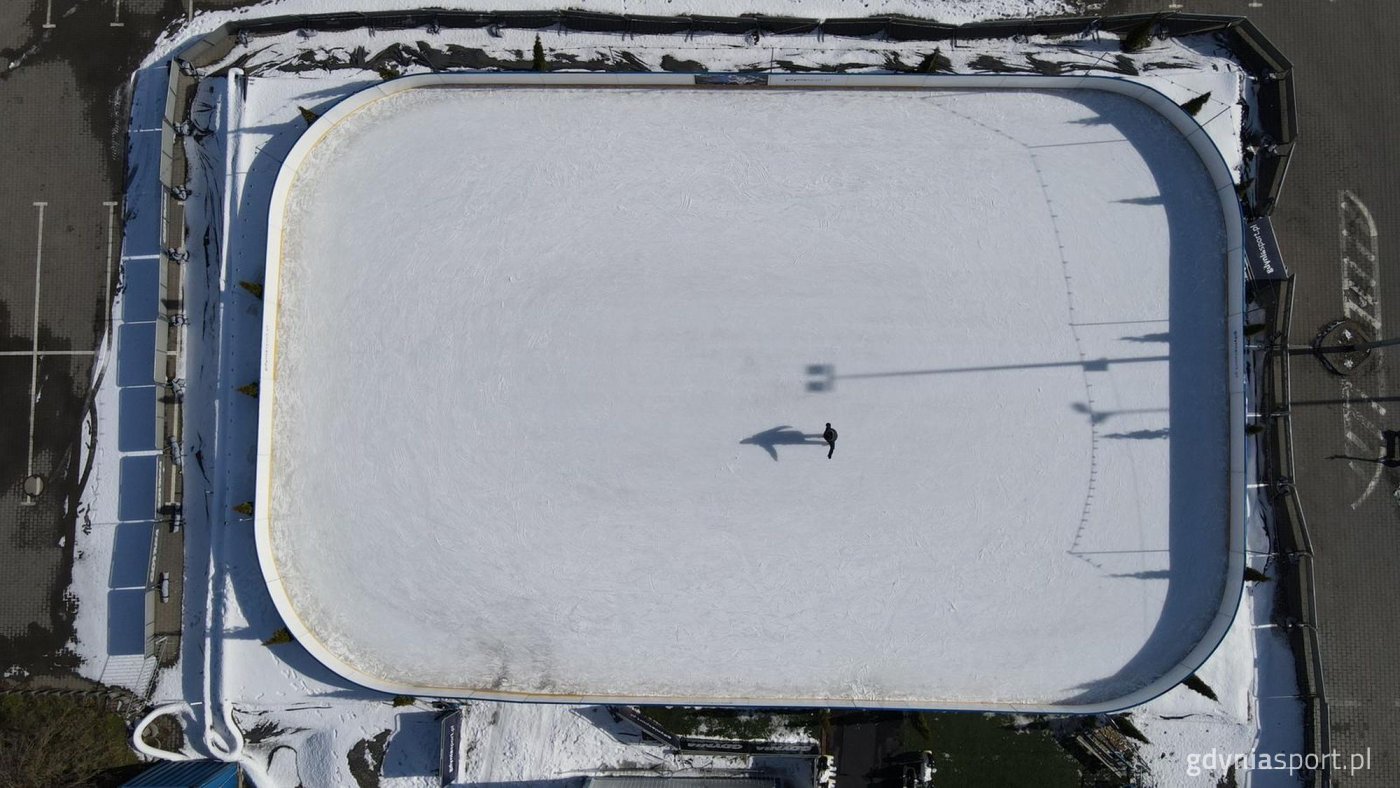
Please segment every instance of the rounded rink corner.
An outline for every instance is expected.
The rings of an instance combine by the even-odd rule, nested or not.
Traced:
[[[551,73],[551,74],[438,74],[402,77],[361,90],[329,109],[300,138],[280,168],[270,201],[260,387],[255,527],[257,552],[268,591],[291,633],[312,655],[347,680],[384,693],[533,702],[880,708],[1045,713],[1108,713],[1144,703],[1182,682],[1214,652],[1234,619],[1244,586],[1247,467],[1245,457],[1246,382],[1243,339],[1244,277],[1242,248],[1243,223],[1232,172],[1202,127],[1172,100],[1142,84],[1114,77],[1048,77],[1049,76],[829,75],[829,74],[768,74],[761,84],[754,84],[750,75],[738,75],[727,85],[724,75]],[[992,544],[967,545],[969,560],[979,562],[983,574],[977,576],[997,593],[1010,593],[1006,588],[1036,581],[1020,575],[1020,566],[1035,567],[1039,561],[1070,561],[1087,579],[1088,587],[1114,601],[1101,611],[1091,609],[1100,598],[1052,584],[1064,581],[1061,569],[1047,569],[1048,595],[1086,605],[1074,617],[1087,614],[1098,628],[1091,632],[1085,622],[1086,649],[1106,656],[1092,678],[1065,673],[1063,682],[1042,687],[1016,676],[1034,677],[1038,660],[1062,659],[1047,652],[1073,650],[1063,629],[1041,631],[1033,621],[1018,622],[1013,617],[999,627],[981,609],[973,577],[963,570],[938,563],[937,557],[924,563],[901,565],[921,577],[932,578],[919,586],[931,596],[947,598],[925,612],[921,607],[907,618],[893,612],[881,633],[903,633],[901,638],[866,642],[871,657],[865,662],[857,651],[842,651],[816,635],[801,652],[767,651],[761,633],[770,628],[748,616],[762,610],[782,610],[774,620],[812,615],[815,629],[860,631],[860,619],[898,606],[896,600],[880,600],[869,610],[839,607],[843,600],[855,599],[863,585],[847,578],[865,568],[856,564],[863,547],[851,544],[848,551],[838,540],[823,553],[812,547],[817,573],[827,573],[826,583],[833,591],[810,605],[787,600],[786,594],[812,599],[814,591],[803,585],[764,586],[768,574],[787,572],[776,564],[783,555],[750,553],[747,537],[767,550],[779,539],[794,537],[780,528],[770,536],[744,536],[750,529],[734,532],[719,527],[711,540],[727,540],[724,555],[705,553],[693,530],[667,534],[638,533],[636,525],[610,512],[635,506],[637,522],[656,522],[658,495],[641,480],[609,477],[600,482],[587,474],[595,472],[557,455],[551,461],[566,467],[539,476],[562,473],[562,478],[590,478],[589,490],[601,489],[601,501],[579,501],[577,489],[531,487],[541,511],[523,514],[511,491],[482,485],[457,511],[443,513],[441,490],[410,490],[404,496],[425,498],[421,514],[407,513],[404,520],[418,516],[423,523],[387,525],[384,518],[394,519],[396,506],[388,505],[364,513],[373,522],[339,523],[341,530],[289,537],[299,527],[314,529],[303,508],[294,517],[282,518],[279,488],[289,477],[301,484],[309,467],[306,457],[294,454],[284,445],[288,428],[278,422],[279,407],[295,410],[298,419],[312,419],[323,430],[356,437],[355,414],[336,416],[339,404],[313,415],[314,407],[303,402],[309,395],[279,390],[278,374],[287,375],[280,358],[290,338],[300,340],[305,318],[297,310],[318,311],[305,301],[283,315],[288,235],[303,232],[290,220],[304,166],[316,154],[318,147],[376,104],[415,92],[452,88],[490,90],[504,95],[520,91],[495,89],[571,89],[585,94],[596,88],[677,94],[736,92],[808,95],[815,90],[834,93],[908,95],[921,90],[949,94],[1058,93],[1060,90],[1105,93],[1129,98],[1167,122],[1198,160],[1213,192],[1213,207],[1193,209],[1217,211],[1224,248],[1217,250],[1225,265],[1221,289],[1224,317],[1217,338],[1209,338],[1207,351],[1222,350],[1220,381],[1229,390],[1216,393],[1220,406],[1229,408],[1222,421],[1220,467],[1211,466],[1227,477],[1221,482],[1223,533],[1209,555],[1184,552],[1180,533],[1143,530],[1136,537],[1144,554],[1152,536],[1168,541],[1167,563],[1138,566],[1139,581],[1125,592],[1104,577],[1121,578],[1133,572],[1113,572],[1095,564],[1094,556],[1061,557],[1065,545],[1027,531],[1024,539],[1004,537]],[[519,573],[519,566],[529,566],[555,545],[534,535],[528,525],[565,521],[578,511],[584,519],[566,526],[595,542],[626,530],[628,544],[650,544],[653,560],[667,549],[668,539],[674,550],[693,550],[693,574],[682,581],[694,587],[682,595],[648,572],[656,567],[602,555],[584,557],[577,568],[552,564],[543,574],[567,576],[549,579]],[[519,303],[548,311],[559,295],[530,279],[532,272],[479,271],[468,261],[471,274],[500,280],[492,291],[463,308],[463,313],[479,309],[484,322],[464,323],[458,336],[490,336],[499,323],[514,323],[519,313],[490,311],[506,308],[513,286],[523,283],[537,288],[523,294]],[[362,606],[377,596],[362,587],[377,584],[381,576],[339,580],[319,591],[326,567],[340,562],[345,574],[356,574],[371,554],[388,554],[415,540],[426,553],[417,555],[415,578],[403,578],[403,584],[381,589],[380,596],[395,598],[379,610]],[[1084,513],[1077,526],[1082,531],[1089,520],[1089,498],[1124,507],[1111,515],[1122,520],[1160,521],[1164,517],[1172,532],[1186,515],[1169,481],[1162,490],[1127,500],[1090,475],[1088,499],[1078,490]],[[1167,362],[1151,363],[1162,355],[1128,359],[1130,363],[1079,347],[1079,362],[1028,363],[1027,367],[1063,368],[1065,388],[1086,382],[1091,374],[1106,374],[1105,369],[1146,370]],[[1043,440],[1064,442],[1068,452],[1093,451],[1079,444],[1099,440],[1117,419],[1125,424],[1130,417],[1118,415],[1154,408],[1133,408],[1127,397],[1110,416],[1091,412],[1085,440],[1063,430],[1045,433]],[[805,444],[821,440],[786,440],[765,447],[772,459],[754,451],[740,456],[752,473],[786,474],[796,465],[791,458]],[[861,461],[862,424],[839,412],[827,419],[841,428],[843,451],[827,464],[822,445],[821,467],[841,472]],[[499,404],[524,400],[534,403],[538,391],[512,388],[513,380],[496,380],[494,393],[483,381],[469,401]],[[751,632],[747,640],[721,641],[728,653],[686,655],[653,644],[661,638],[691,639],[691,651],[701,650],[722,631]],[[1177,610],[1173,621],[1161,611],[1179,604],[1192,575],[1182,575],[1182,567],[1192,561],[1211,563],[1209,587],[1191,592],[1191,610]],[[1177,456],[1177,427],[1171,424],[1172,449],[1163,448],[1150,429],[1136,431],[1150,439],[1110,441],[1113,451],[1171,451],[1171,470],[1181,467]],[[500,430],[517,429],[520,443],[551,441],[546,428],[512,412],[503,412],[494,421],[506,422]],[[364,453],[376,453],[383,465],[406,462],[400,450],[370,434],[356,447]],[[769,602],[732,614],[714,601],[717,593],[762,594]],[[374,402],[381,408],[407,407],[395,403],[393,392],[415,385],[412,381],[384,382],[388,392],[351,394],[355,402]],[[522,347],[532,350],[565,340],[547,328],[510,327],[524,337]],[[535,468],[512,454],[516,450],[505,437],[497,461],[506,469],[524,467],[521,484],[535,484]],[[1023,563],[1008,567],[1017,576],[999,576],[995,563],[980,564],[998,551],[1021,550]],[[659,284],[648,271],[626,280],[641,280],[640,291],[627,290],[628,303],[646,299],[668,285]],[[988,641],[968,641],[960,653],[955,628],[974,615]],[[783,414],[760,414],[753,431],[782,422],[804,425],[810,432],[821,433],[821,421],[786,421]],[[438,223],[450,212],[425,205],[421,222],[455,239],[453,227]],[[680,598],[695,605],[673,605],[672,615],[643,615],[647,600]],[[718,507],[718,519],[742,517],[727,500],[711,504],[711,498],[683,499],[680,504]],[[635,448],[642,479],[662,478],[647,467],[657,463],[656,448]],[[459,521],[473,521],[473,511],[479,511],[479,520],[495,523],[495,531],[450,532]],[[627,339],[647,346],[664,341],[668,324],[658,325],[647,337],[621,330]],[[949,364],[967,375],[993,375],[1010,366]],[[603,120],[586,115],[579,120],[579,136],[610,128]],[[1180,386],[1178,371],[1162,369],[1155,386],[1171,389]],[[954,686],[926,678],[946,668],[950,675],[967,675],[966,682]],[[1123,483],[1124,488],[1154,483],[1150,465]],[[629,684],[622,673],[609,673],[609,664],[648,676],[645,684]],[[394,337],[356,352],[377,355],[396,351]],[[1018,182],[1022,190],[1049,190],[1043,173]],[[363,544],[339,544],[329,533],[347,533],[346,542],[359,542],[353,535],[383,529],[372,541],[366,536]],[[489,185],[463,187],[485,202],[501,198]],[[435,355],[456,347],[427,337],[420,349]],[[898,537],[920,544],[930,555],[938,555],[918,535],[892,526]],[[317,569],[293,557],[318,544]],[[1052,241],[1062,231],[1055,225],[1055,208],[1045,220],[1045,238]],[[497,428],[459,413],[450,416],[487,432]],[[628,370],[618,370],[617,390],[603,399],[622,397]],[[612,589],[641,585],[634,595],[617,602]],[[441,450],[439,461],[456,463],[461,446]],[[491,629],[504,620],[516,621],[522,630],[506,633]],[[557,370],[560,388],[587,383]],[[714,142],[704,138],[678,140],[677,144],[713,148]],[[998,629],[1022,629],[1025,641],[1008,640]],[[821,674],[824,678],[808,685],[783,677]],[[745,666],[781,662],[787,666],[768,673]],[[713,670],[726,675],[699,682],[686,677]],[[374,129],[355,128],[356,139],[376,139]],[[417,289],[406,274],[394,273],[394,283]],[[944,571],[958,583],[942,589],[936,583]],[[920,621],[948,622],[948,628],[921,629]],[[856,389],[858,381],[836,377],[843,391]],[[1043,505],[1053,510],[1059,503],[1035,503],[1035,495],[1026,493],[1027,506]],[[612,403],[598,403],[599,412],[617,418]],[[557,581],[562,590],[555,598],[541,587]],[[1062,313],[1065,292],[1045,295],[1047,304],[1056,298]],[[631,441],[633,432],[622,429],[612,440]],[[469,156],[473,144],[464,140],[455,149]],[[1080,396],[1091,411],[1095,406],[1092,391]],[[560,416],[561,421],[591,423],[592,413],[574,420]],[[1171,665],[1146,652],[1171,654]],[[704,451],[687,445],[676,446],[677,453]],[[328,489],[299,486],[298,495]],[[1121,623],[1140,613],[1147,623]],[[560,288],[580,286],[580,279],[559,283]],[[457,204],[456,212],[471,215],[472,207]],[[520,176],[538,180],[548,174],[529,172]],[[728,323],[747,320],[747,314],[735,313]],[[580,275],[608,276],[608,272],[585,270]],[[440,605],[445,595],[458,596],[449,606]],[[924,375],[927,370],[891,373],[893,375]],[[306,292],[326,279],[307,280]],[[1018,527],[1030,529],[1031,516],[1025,516]],[[730,215],[730,224],[742,223],[744,215]],[[335,608],[342,604],[355,608],[350,615]],[[1170,287],[1177,298],[1180,284],[1174,277]],[[1016,604],[1003,600],[995,604],[1010,610]],[[821,541],[798,531],[798,540]],[[551,182],[538,182],[532,188],[552,188]],[[808,359],[800,358],[790,364],[796,370]],[[569,676],[571,665],[582,665],[577,675]],[[694,280],[684,278],[682,286],[698,287]],[[839,322],[841,312],[830,315],[828,322]],[[1074,663],[1074,654],[1063,657],[1064,665]],[[1135,342],[1168,341],[1123,337]],[[909,503],[910,511],[930,503]],[[879,375],[851,375],[851,378],[877,378]],[[1000,684],[996,674],[1013,676]],[[1132,437],[1130,429],[1111,433]],[[1019,649],[1020,657],[1001,653]],[[879,543],[885,548],[906,542]],[[754,449],[752,446],[737,446],[734,451]],[[1176,414],[1175,394],[1169,412]],[[765,162],[750,162],[753,167],[765,167]],[[1169,333],[1179,330],[1174,318]],[[1086,454],[1090,464],[1102,461]],[[909,588],[899,588],[907,601]],[[1057,275],[1069,278],[1069,268]],[[472,605],[491,609],[480,613]],[[420,436],[423,440],[433,433],[432,429]],[[358,616],[362,626],[348,620]],[[599,667],[593,673],[586,673],[596,663]],[[646,410],[645,403],[634,409]]]

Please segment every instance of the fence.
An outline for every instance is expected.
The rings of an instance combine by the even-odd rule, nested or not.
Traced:
[[[268,17],[232,22],[199,39],[181,54],[188,61],[206,61],[213,50],[227,51],[235,41],[246,42],[250,37],[285,34],[300,30],[489,28],[569,31],[634,35],[673,35],[722,34],[754,36],[829,35],[896,41],[947,42],[953,46],[991,39],[1024,39],[1031,36],[1088,37],[1100,31],[1122,34],[1146,25],[1160,38],[1214,33],[1255,79],[1259,134],[1248,141],[1247,174],[1242,180],[1241,199],[1249,218],[1270,214],[1280,195],[1296,135],[1291,62],[1245,17],[1183,13],[1138,14],[1109,17],[1069,17],[988,21],[954,25],[901,16],[820,19],[753,14],[731,17],[688,15],[669,17],[574,11],[454,11],[430,9],[405,12],[350,12]]]
[[[1314,587],[1313,552],[1304,514],[1293,479],[1293,455],[1288,341],[1294,294],[1294,279],[1290,276],[1287,280],[1250,282],[1249,297],[1263,312],[1263,339],[1251,346],[1262,365],[1256,376],[1258,417],[1264,429],[1259,435],[1262,446],[1261,480],[1269,496],[1273,518],[1273,554],[1281,559],[1275,573],[1279,587],[1277,601],[1283,610],[1283,625],[1294,653],[1297,678],[1304,707],[1305,745],[1310,753],[1322,754],[1331,752],[1328,713],[1317,629],[1318,621]],[[1324,788],[1330,784],[1330,762],[1325,762],[1305,777],[1307,784]]]

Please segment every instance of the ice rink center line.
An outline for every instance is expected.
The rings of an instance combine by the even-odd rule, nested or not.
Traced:
[[[1002,703],[965,704],[948,708],[1088,713],[1110,711],[1142,703],[1172,687],[1210,657],[1233,618],[1243,585],[1244,462],[1243,455],[1244,390],[1241,335],[1243,282],[1240,241],[1242,221],[1229,168],[1199,125],[1166,97],[1149,87],[1111,77],[996,77],[769,75],[768,87],[957,89],[962,88],[1001,88],[1017,90],[1096,89],[1132,97],[1174,125],[1201,160],[1216,190],[1225,219],[1228,308],[1226,327],[1228,347],[1229,418],[1228,551],[1225,590],[1218,610],[1204,635],[1177,668],[1121,698],[1085,705],[1030,706]],[[268,237],[267,303],[274,304],[280,263],[281,219],[289,187],[288,176],[326,133],[359,109],[379,99],[406,90],[439,86],[522,87],[694,87],[694,75],[500,74],[465,75],[441,74],[403,78],[369,88],[335,105],[305,133],[287,157],[273,194]],[[625,702],[638,700],[629,696],[589,695],[555,695],[447,687],[425,687],[386,681],[346,664],[322,644],[297,615],[277,573],[270,542],[268,506],[257,507],[255,523],[261,567],[273,598],[288,627],[318,659],[350,680],[386,692],[525,700]],[[257,501],[267,501],[270,491],[276,343],[276,307],[265,313],[262,373],[268,395],[259,398]],[[684,696],[648,698],[652,702],[695,702],[737,705],[788,703],[799,705],[830,705],[830,698],[695,698]],[[919,703],[862,699],[859,705],[874,707],[919,707]]]

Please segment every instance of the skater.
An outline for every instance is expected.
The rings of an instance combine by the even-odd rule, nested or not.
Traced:
[[[831,459],[834,452],[835,443],[839,434],[837,432],[828,421],[825,426],[825,430],[822,434],[823,439],[829,444],[830,448],[828,454],[828,459]]]

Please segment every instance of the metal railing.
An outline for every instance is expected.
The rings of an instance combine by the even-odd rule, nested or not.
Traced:
[[[1305,748],[1319,757],[1331,751],[1327,702],[1317,629],[1318,622],[1314,583],[1313,550],[1302,505],[1294,481],[1294,456],[1290,407],[1291,397],[1288,344],[1295,287],[1292,276],[1284,281],[1250,282],[1250,299],[1264,311],[1263,337],[1255,347],[1262,366],[1257,376],[1259,417],[1265,429],[1259,435],[1263,446],[1261,480],[1266,485],[1273,521],[1271,533],[1274,555],[1280,559],[1277,574],[1281,624],[1293,649],[1300,696],[1304,706]],[[1330,785],[1330,759],[1319,758],[1319,767],[1305,776],[1306,784],[1322,787]]]

